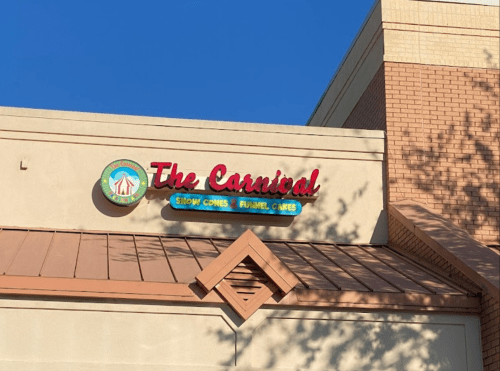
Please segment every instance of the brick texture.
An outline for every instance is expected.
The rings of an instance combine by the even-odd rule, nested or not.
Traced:
[[[344,124],[344,128],[374,129],[387,130],[387,200],[392,203],[401,200],[413,200],[426,204],[485,244],[500,244],[500,71],[495,68],[465,68],[395,62],[384,62]],[[481,291],[475,284],[394,218],[389,215],[389,240],[390,246],[414,257],[467,287]],[[500,315],[499,302],[483,291],[481,301],[481,333],[484,371],[500,371]]]
[[[483,242],[496,244],[500,239],[500,175],[499,70],[458,68],[387,62],[385,68],[388,169],[389,202],[408,199],[427,204]]]
[[[385,91],[384,66],[382,65],[372,80],[347,119],[343,125],[344,128],[381,130],[386,130]]]
[[[483,359],[483,371],[496,371],[500,370],[500,313],[499,302],[492,298],[490,295],[486,294],[481,299],[481,335]]]
[[[412,232],[390,214],[389,216],[389,246],[397,251],[398,250],[408,253],[427,263],[442,274],[451,278],[456,282],[462,283],[463,287],[470,287],[476,290],[480,290],[475,284],[453,266],[445,259],[435,252]],[[486,293],[481,296],[481,312],[480,316],[481,328],[481,335],[483,362],[483,371],[500,371],[500,313],[499,302]]]

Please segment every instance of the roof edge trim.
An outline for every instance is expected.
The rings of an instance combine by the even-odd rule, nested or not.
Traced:
[[[99,280],[52,278],[12,276],[0,276],[0,295],[23,297],[49,297],[63,299],[75,299],[79,298],[145,301],[180,303],[192,303],[212,305],[221,305],[225,303],[215,291],[203,296],[193,290],[193,284],[137,283],[121,282],[122,290],[111,290],[117,283]],[[286,307],[328,308],[335,309],[340,308],[364,310],[380,310],[426,312],[437,312],[475,314],[480,313],[480,299],[476,297],[468,297],[460,295],[442,295],[399,293],[376,293],[366,292],[295,289],[279,301],[272,297],[265,302],[263,306],[275,309]],[[94,286],[94,292],[87,288],[89,284]],[[87,289],[82,289],[83,284]]]
[[[465,230],[457,226],[426,206],[410,200],[406,200],[388,204],[388,212],[438,254],[495,298],[500,301],[500,263],[497,255],[485,245],[475,239]]]
[[[377,6],[382,0],[376,0],[372,5],[361,25],[358,30],[352,41],[335,71],[326,88],[322,94],[309,118],[304,126],[309,126],[310,122],[322,103],[327,93],[341,69],[349,56],[353,48],[368,22]]]

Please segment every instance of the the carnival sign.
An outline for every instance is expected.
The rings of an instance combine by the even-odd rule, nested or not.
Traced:
[[[300,214],[302,207],[299,201],[290,199],[246,197],[238,197],[222,195],[190,194],[191,193],[175,193],[170,196],[170,204],[174,209],[204,211],[262,214],[288,216],[294,216]]]
[[[219,192],[223,191],[238,192],[242,191],[249,194],[254,193],[264,195],[268,194],[273,195],[277,194],[283,196],[290,193],[294,196],[313,196],[319,191],[320,185],[316,186],[316,181],[319,173],[318,169],[313,170],[309,179],[303,177],[295,182],[292,177],[281,176],[282,172],[278,169],[274,178],[265,177],[259,176],[254,178],[249,174],[242,176],[238,173],[233,174],[224,181],[220,181],[227,173],[227,166],[220,164],[214,167],[209,176],[208,181],[210,188],[214,191]],[[176,163],[164,162],[152,162],[151,167],[157,168],[154,183],[155,188],[160,189],[166,187],[173,189],[184,189],[189,190],[194,189],[199,182],[195,173],[191,172],[185,175],[181,172],[178,172]],[[161,181],[164,169],[170,169],[170,173],[166,181]]]
[[[226,177],[228,168],[223,164],[218,164],[211,171],[208,178],[208,185],[214,194],[176,193],[170,196],[170,204],[172,208],[182,210],[193,210],[294,216],[301,212],[302,206],[299,201],[288,198],[284,199],[280,198],[284,196],[295,197],[313,197],[318,191],[320,186],[316,184],[319,173],[318,169],[313,170],[309,178],[303,177],[297,180],[283,175],[281,171],[277,170],[274,177],[253,176],[249,174],[242,175],[237,172]],[[148,184],[147,174],[139,164],[130,160],[116,160],[107,166],[104,170],[101,177],[101,189],[108,200],[120,206],[127,206],[135,204],[145,195]],[[194,172],[184,173],[178,170],[178,164],[169,162],[151,162],[151,168],[157,168],[153,184],[156,189],[166,189],[182,191],[193,191],[199,183],[197,176]],[[237,196],[242,193],[249,197]],[[218,193],[229,193],[229,195]],[[250,197],[252,195],[261,197]]]

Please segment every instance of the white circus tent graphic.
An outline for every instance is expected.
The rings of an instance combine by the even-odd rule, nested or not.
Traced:
[[[114,184],[115,189],[115,193],[121,196],[128,196],[132,194],[133,192],[133,188],[135,184],[130,180],[128,178],[124,172],[122,176],[118,181],[117,180]]]

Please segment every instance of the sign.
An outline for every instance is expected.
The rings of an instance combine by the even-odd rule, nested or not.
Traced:
[[[146,193],[148,181],[146,172],[139,164],[133,161],[123,159],[114,161],[107,166],[102,173],[100,182],[102,191],[106,198],[112,202],[120,206],[128,206],[137,203]]]
[[[243,192],[247,194],[284,196],[288,194],[298,197],[310,197],[315,195],[321,186],[315,184],[319,174],[319,169],[314,169],[309,178],[303,177],[295,181],[278,170],[274,178],[258,176],[253,178],[251,174],[242,175],[235,173],[226,178],[227,168],[224,164],[218,164],[211,171],[208,180],[209,188],[215,192]],[[301,203],[292,200],[273,199],[214,195],[189,194],[191,204],[182,202],[188,196],[181,194],[176,194],[171,197],[171,206],[178,209],[234,212],[279,215],[298,215],[301,211]],[[145,170],[136,162],[123,159],[114,161],[107,166],[102,173],[100,182],[102,191],[107,199],[120,206],[129,206],[137,203],[145,195],[148,185],[148,179]],[[169,162],[152,162],[151,167],[158,168],[154,177],[154,185],[156,189],[169,188],[175,190],[193,190],[200,182],[194,172],[184,173],[178,170],[178,164]],[[170,170],[170,174],[162,181],[163,170]]]
[[[170,196],[170,204],[172,208],[182,210],[210,211],[215,212],[247,213],[258,214],[264,214],[286,216],[297,216],[302,210],[302,205],[297,200],[283,199],[276,199],[249,197],[240,197],[217,195],[194,194],[184,193],[175,193]]]
[[[160,189],[166,187],[174,189],[181,189],[183,188],[189,190],[195,188],[199,182],[196,178],[196,174],[191,172],[187,174],[184,179],[182,172],[177,173],[177,163],[172,164],[171,162],[152,162],[150,167],[154,167],[158,168],[157,172],[154,179],[154,184],[155,188]],[[164,168],[169,169],[171,168],[171,172],[166,181],[161,181],[162,172]]]
[[[265,177],[259,176],[254,179],[250,174],[242,176],[238,173],[232,174],[224,183],[220,180],[227,172],[227,166],[220,164],[215,166],[211,172],[208,180],[210,188],[214,191],[218,192],[223,191],[253,193],[265,195],[266,194],[273,195],[277,194],[283,196],[290,193],[295,196],[314,196],[318,191],[320,187],[315,185],[319,173],[318,169],[313,170],[309,179],[303,177],[296,181],[289,177],[284,176],[280,170],[277,170],[274,178]],[[192,172],[188,173],[185,178],[183,173],[177,171],[177,164],[169,162],[152,162],[150,167],[156,167],[157,171],[154,180],[154,184],[155,188],[160,189],[166,187],[179,190],[184,189],[189,190],[194,189],[199,182],[196,178],[196,174]],[[164,169],[171,169],[170,174],[165,181],[161,181],[162,174]]]

